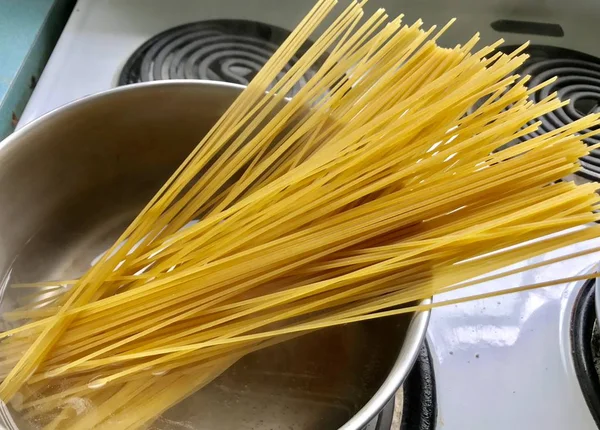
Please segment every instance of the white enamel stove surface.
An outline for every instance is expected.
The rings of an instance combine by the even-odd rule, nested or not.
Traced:
[[[532,429],[561,430],[568,429],[591,430],[596,428],[580,391],[571,362],[568,328],[572,302],[582,283],[560,286],[438,309],[433,312],[428,338],[434,361],[438,407],[438,430],[528,430]],[[195,21],[223,18],[256,20],[290,29],[310,7],[314,0],[173,0],[80,0],[77,5],[20,121],[19,127],[47,112],[73,100],[114,87],[121,68],[131,53],[147,39],[168,28]],[[476,31],[482,31],[482,42],[489,43],[503,36],[511,44],[521,43],[529,37],[515,35],[501,35],[491,30],[489,23],[497,19],[517,19],[558,23],[566,31],[563,39],[530,37],[533,42],[561,46],[600,56],[600,46],[588,31],[595,27],[594,16],[600,16],[600,3],[589,0],[569,3],[549,0],[542,4],[536,1],[492,1],[460,0],[453,2],[451,8],[443,1],[428,0],[409,2],[394,0],[371,0],[368,9],[384,6],[392,16],[404,12],[408,23],[421,16],[427,24],[442,24],[455,15],[459,20],[445,38],[447,45],[464,42]],[[590,270],[600,257],[596,255],[480,285],[470,292],[476,293],[576,275]],[[589,242],[571,247],[569,251],[593,246]],[[534,260],[550,258],[564,252],[563,250]]]
[[[51,110],[71,101],[115,86],[122,66],[138,46],[161,31],[190,22],[214,19],[241,19],[258,21],[291,30],[317,0],[79,0],[71,17],[19,122],[19,127]],[[450,7],[442,0],[401,1],[397,0],[370,0],[365,7],[366,15],[381,7],[385,8],[390,16],[405,13],[405,22],[411,23],[421,17],[427,26],[444,24],[455,16],[459,20],[441,41],[450,46],[467,41],[477,32],[481,33],[482,43],[490,44],[502,37],[509,44],[519,44],[528,39],[535,43],[563,46],[600,56],[600,46],[588,30],[597,27],[593,16],[600,16],[600,3],[593,0],[579,0],[567,3],[556,0],[546,0],[542,6],[538,0],[485,0],[454,0]],[[537,37],[496,33],[489,24],[497,19],[513,19],[559,23],[565,31],[565,38]],[[340,6],[349,4],[349,0],[340,0]]]
[[[540,429],[553,430],[565,429],[592,430],[597,428],[588,410],[575,375],[570,350],[569,326],[573,302],[583,282],[578,282],[440,308],[433,311],[428,333],[428,337],[432,350],[438,398],[438,429],[451,430],[465,429],[510,430]],[[599,253],[493,281],[473,288],[469,293],[479,293],[546,281],[591,272],[599,260]],[[600,240],[593,240],[532,259],[526,264],[532,264],[561,255],[600,245]],[[436,301],[464,294],[467,290],[456,294],[436,297]]]

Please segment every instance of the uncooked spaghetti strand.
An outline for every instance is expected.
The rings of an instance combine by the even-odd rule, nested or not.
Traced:
[[[319,322],[312,322],[282,329],[269,331],[250,335],[240,336],[234,338],[218,339],[201,343],[178,347],[157,349],[136,354],[130,354],[120,358],[125,359],[130,359],[138,357],[146,357],[158,355],[164,356],[147,363],[154,365],[167,361],[182,354],[211,346],[229,344],[269,338],[283,334],[290,334],[362,321],[378,318],[432,309],[437,307],[461,303],[466,301],[483,299],[500,295],[526,291],[533,289],[537,289],[549,286],[589,279],[598,276],[594,273],[523,286],[482,294],[425,305],[410,306],[388,311],[379,311],[375,314],[363,314],[358,316],[335,319],[328,317]],[[134,367],[100,379],[98,383],[106,383],[117,380],[137,370],[135,365]],[[384,304],[384,309],[395,306],[393,302]],[[373,305],[373,313],[382,305]]]
[[[32,346],[22,359],[20,364],[16,366],[8,377],[6,377],[0,386],[0,396],[5,399],[12,397],[28,373],[24,368],[31,367],[32,363],[35,365],[37,360],[41,359],[45,353],[54,341],[56,336],[60,336],[69,322],[56,319],[57,325],[52,331],[52,327],[47,327],[40,337]],[[77,291],[80,287],[77,286],[73,291],[73,300],[79,296]],[[85,294],[84,298],[93,295],[95,291],[92,288],[91,291]],[[67,308],[71,301],[68,301],[64,307]],[[122,237],[126,237],[129,231],[126,231]],[[121,250],[116,250],[115,255],[119,254]],[[101,267],[102,259],[100,264],[98,264],[97,268]],[[90,273],[95,273],[94,267]],[[86,285],[84,280],[80,284]],[[124,255],[126,252],[121,251]],[[131,226],[135,226],[135,222]],[[105,255],[110,255],[110,252]],[[28,359],[31,362],[27,363]],[[153,203],[151,202],[148,207]]]
[[[202,196],[209,195],[223,183],[225,179],[219,179],[219,175],[235,172],[243,163],[230,160],[227,169],[222,168],[224,162],[237,150],[250,134],[283,99],[299,77],[303,75],[316,57],[321,55],[332,42],[338,34],[351,24],[353,16],[350,12],[343,19],[339,18],[329,29],[286,74],[279,82],[285,82],[281,88],[276,90],[277,94],[268,98],[268,104],[252,118],[246,129],[228,147],[225,152],[203,175],[187,194],[176,205],[173,209],[177,212],[179,207],[183,208],[193,197],[198,194],[198,190],[203,190]],[[322,67],[317,73],[292,101],[283,107],[283,114],[287,111],[293,111],[295,105],[299,105],[298,98],[302,98],[302,93],[308,91],[314,81],[320,78],[319,74],[323,69]],[[255,142],[260,141],[260,145],[268,145],[269,140],[261,139],[260,134],[241,148],[241,152],[234,156],[244,158],[246,153],[252,150],[256,151],[257,146]],[[176,222],[168,226],[166,231],[163,235],[178,229],[182,225]],[[274,136],[277,131],[272,120],[269,127],[264,129]],[[349,9],[353,9],[355,14],[359,12],[352,4]],[[205,199],[195,203],[195,206],[202,205]],[[207,191],[206,186],[211,187]],[[217,175],[214,179],[213,173]],[[282,111],[277,115],[281,116]]]
[[[290,298],[289,296],[285,298],[285,300],[289,300]],[[254,310],[258,310],[261,308],[257,308]],[[273,306],[275,303],[272,303]],[[90,356],[93,357],[93,356],[94,355]],[[371,269],[370,267],[369,269]],[[209,327],[208,325],[207,327]],[[74,365],[76,365],[75,363]]]
[[[282,153],[286,151],[287,146],[282,145],[273,153],[272,157],[268,158],[261,163],[263,167],[258,167],[252,170],[253,174],[247,177],[242,179],[236,187],[239,191],[245,189],[261,175],[264,173],[267,168],[277,162],[276,159]],[[379,25],[375,22],[381,17],[376,14],[367,21],[360,30],[358,30],[354,37],[366,37],[361,34]],[[340,79],[336,75],[340,74],[339,73],[333,73],[333,78],[330,82]],[[227,203],[231,202],[231,200],[238,197],[239,192],[230,197]],[[283,141],[290,140],[294,141],[293,135],[285,138]],[[317,73],[313,79],[322,79]],[[353,43],[352,37],[348,44]],[[318,83],[323,86],[323,81]],[[226,203],[221,206],[226,206]],[[343,55],[344,51],[341,52]],[[326,87],[329,85],[324,85]]]
[[[321,1],[303,21],[304,25],[301,23],[267,64],[268,65],[277,58],[282,67],[285,60],[279,57],[280,52],[284,52],[290,49],[290,46],[295,46],[300,47],[299,43],[303,43],[307,36],[307,32],[311,32],[315,27],[324,17],[332,7],[335,2],[333,1]],[[190,157],[201,148],[205,148],[208,143],[207,138],[211,137],[212,130],[216,130],[218,135],[219,130],[227,130],[230,134],[236,130],[224,126],[219,128],[220,123],[218,122],[208,134],[204,141],[199,144],[196,151],[194,151]],[[253,103],[245,102],[244,97],[246,94],[250,94],[253,89],[261,79],[261,73],[256,77],[259,78],[253,80],[249,87],[238,99],[241,105],[253,105]],[[266,85],[273,79],[275,75],[274,75],[264,84],[265,86],[258,92],[262,95],[266,89]],[[196,173],[192,172],[183,172],[184,178],[190,178]],[[171,193],[164,198],[170,199],[174,198],[175,192],[166,190]],[[196,161],[196,165],[195,169],[199,169],[201,165],[202,161]],[[299,34],[305,32],[298,42],[297,32]],[[141,244],[143,245],[152,237],[147,235],[148,238]],[[228,118],[228,110],[222,118]],[[266,70],[270,67],[266,67],[263,69],[267,74]],[[162,205],[167,205],[163,201]],[[293,49],[291,53],[296,52]],[[139,249],[144,248],[141,245]],[[303,28],[307,25],[307,29]]]

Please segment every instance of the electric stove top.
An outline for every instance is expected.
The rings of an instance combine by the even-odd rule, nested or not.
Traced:
[[[597,382],[598,375],[582,362],[580,351],[589,344],[596,314],[582,323],[581,309],[592,285],[579,282],[435,309],[428,329],[426,346],[402,390],[367,430],[465,430],[596,429],[593,401],[600,402],[600,394],[586,386],[586,379]],[[18,128],[47,112],[73,100],[120,85],[149,80],[179,78],[220,80],[245,84],[312,4],[312,0],[285,2],[273,0],[178,0],[170,3],[159,0],[79,0],[19,122]],[[482,31],[482,43],[490,43],[503,36],[509,48],[530,39],[546,64],[526,64],[536,74],[580,65],[585,82],[568,69],[562,79],[565,97],[575,91],[579,101],[560,121],[598,109],[600,84],[594,80],[600,47],[588,34],[596,16],[600,16],[600,5],[540,5],[532,0],[513,4],[464,0],[454,1],[452,11],[443,2],[428,0],[403,4],[393,0],[370,0],[366,12],[384,6],[391,15],[405,13],[407,23],[421,17],[428,24],[442,24],[455,15],[460,19],[441,41],[448,45],[464,42],[477,31]],[[600,260],[600,255],[595,254],[471,287],[474,294],[591,272]],[[530,264],[600,245],[600,238],[534,258],[519,265]],[[600,178],[593,153],[574,180],[588,181]],[[440,300],[462,295],[465,291],[434,298]],[[556,118],[547,118],[548,127],[557,126]],[[584,85],[573,90],[572,84]]]

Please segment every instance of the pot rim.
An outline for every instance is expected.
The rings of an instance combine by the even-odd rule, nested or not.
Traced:
[[[391,398],[395,396],[397,391],[404,382],[411,370],[417,358],[422,344],[425,339],[426,332],[430,317],[431,310],[415,312],[413,317],[408,327],[398,355],[394,364],[388,375],[378,390],[366,404],[347,422],[338,430],[360,430],[370,422],[385,406]],[[430,304],[433,300],[427,299],[420,302],[420,304]]]
[[[78,98],[52,109],[19,128],[0,141],[0,151],[4,151],[6,147],[14,145],[14,141],[20,138],[29,132],[33,127],[37,127],[45,122],[50,120],[55,116],[67,111],[78,108],[80,105],[90,103],[98,99],[117,94],[127,92],[134,92],[146,87],[177,86],[177,85],[192,86],[208,86],[243,89],[246,88],[244,85],[226,82],[203,80],[179,79],[173,79],[169,80],[164,80],[143,82],[115,87],[104,90]]]
[[[425,338],[431,310],[415,312],[408,327],[397,357],[388,375],[380,387],[367,403],[351,418],[338,430],[361,430],[378,414],[396,393],[405,380],[417,358],[420,348]],[[120,93],[139,91],[147,87],[176,86],[194,86],[201,85],[243,90],[245,86],[238,84],[217,81],[199,80],[173,79],[138,83],[115,87],[80,98],[53,109],[28,123],[8,136],[0,142],[0,153],[17,144],[19,140],[33,129],[42,125],[56,116],[70,110],[76,109],[81,105],[93,102],[98,99]],[[0,418],[7,418],[10,414],[3,403],[0,408]],[[420,304],[430,304],[433,300],[425,299]],[[16,428],[12,419],[8,421]]]

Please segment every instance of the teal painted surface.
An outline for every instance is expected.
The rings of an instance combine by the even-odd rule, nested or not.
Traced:
[[[0,140],[13,131],[15,123],[23,110],[37,80],[42,71],[45,64],[48,59],[73,6],[75,0],[0,0]]]
[[[0,0],[0,83],[0,94],[5,94],[16,75],[26,54],[29,50],[42,26],[53,3],[53,0]]]

